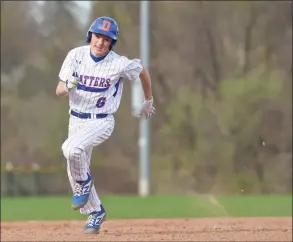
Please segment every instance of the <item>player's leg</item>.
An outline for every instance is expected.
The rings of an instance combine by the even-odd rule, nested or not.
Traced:
[[[78,209],[82,207],[87,203],[91,189],[93,184],[90,172],[88,158],[88,150],[94,146],[101,144],[104,141],[109,138],[113,131],[115,122],[113,116],[110,116],[103,119],[91,120],[87,122],[83,123],[82,127],[75,133],[69,136],[67,140],[63,143],[62,148],[64,155],[67,159],[69,172],[70,180],[75,182],[74,189],[74,193],[72,201],[72,206],[74,209]]]
[[[80,208],[80,213],[83,214],[89,214],[93,212],[98,211],[101,209],[100,204],[101,206],[101,201],[96,191],[95,187],[94,183],[91,188],[89,198],[87,204],[82,208]],[[72,187],[72,191],[74,191],[74,188],[76,183],[71,174],[70,166],[68,162],[67,165],[67,171],[71,187]],[[93,147],[91,147],[86,151],[87,155],[87,161],[89,166],[90,166],[91,152],[92,154]]]
[[[88,214],[89,216],[86,225],[84,229],[85,233],[89,233],[94,234],[99,232],[101,225],[106,219],[106,212],[97,193],[94,185],[93,184],[90,194],[89,199],[85,206],[84,207],[80,209],[80,213],[83,214]],[[88,153],[88,165],[90,166],[91,155],[93,146],[92,148],[88,150],[87,155]]]
[[[75,123],[75,128],[69,129],[70,133],[69,137],[62,146],[62,148],[64,155],[67,159],[68,165],[68,174],[71,185],[74,191],[78,180],[81,179],[86,179],[90,173],[90,160],[93,147],[100,144],[104,141],[109,138],[113,131],[115,122],[113,116],[111,116],[104,119],[86,122],[83,122],[82,125]],[[79,211],[83,214],[90,214],[85,228],[85,233],[97,233],[99,230],[102,223],[106,218],[106,214],[104,209],[93,185],[88,193],[88,200],[83,203],[87,205]],[[70,123],[76,122],[74,120]]]
[[[86,182],[81,181],[79,182],[74,178],[77,177],[73,174],[76,174],[72,172],[70,160],[67,160],[67,171],[70,184],[73,192],[72,201],[72,208],[76,210],[85,205],[88,201],[90,194],[92,191],[92,189],[91,189],[93,185],[91,180],[89,180]]]
[[[81,128],[84,122],[84,120],[80,119],[77,118],[72,116],[69,121],[68,134],[68,140],[69,138],[69,137],[73,137]],[[70,184],[73,192],[74,190],[74,189],[76,182],[71,173],[70,165],[70,161],[68,159],[67,161],[67,172]],[[65,141],[62,146],[62,151],[65,144]]]
[[[100,204],[101,206],[101,201],[98,195],[96,189],[94,184],[91,189],[89,199],[87,203],[84,207],[80,208],[80,213],[83,214],[89,214],[93,212],[98,211],[101,209]],[[87,161],[89,168],[90,166],[91,156],[93,148],[93,146],[89,148],[86,153],[87,153]]]
[[[69,136],[67,140],[63,143],[62,147],[63,153],[69,163],[72,177],[77,181],[83,181],[87,179],[89,174],[88,152],[89,148],[91,148],[100,144],[109,138],[113,131],[115,122],[113,116],[111,116],[101,119],[91,120],[80,125],[77,132]]]

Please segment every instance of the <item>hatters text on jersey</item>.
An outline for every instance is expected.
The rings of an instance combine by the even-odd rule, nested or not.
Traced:
[[[78,78],[79,78],[79,84],[89,87],[103,88],[107,88],[111,86],[110,85],[111,79],[107,77],[90,76],[88,75],[80,75],[76,72],[75,72],[71,75]]]

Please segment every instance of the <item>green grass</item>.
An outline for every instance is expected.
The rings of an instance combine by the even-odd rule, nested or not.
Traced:
[[[145,198],[134,196],[104,196],[101,198],[108,214],[108,219],[137,218],[188,218],[211,217],[246,217],[259,216],[263,217],[272,216],[292,216],[292,195],[288,196],[228,196],[152,196]],[[86,219],[77,211],[71,210],[70,205],[71,200],[70,197],[1,197],[1,221],[41,220],[73,220]]]

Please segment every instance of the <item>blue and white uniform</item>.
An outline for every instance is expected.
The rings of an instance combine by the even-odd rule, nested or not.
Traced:
[[[65,82],[70,78],[78,78],[78,83],[76,88],[72,89],[69,93],[69,112],[70,116],[69,123],[68,137],[62,146],[63,153],[67,160],[67,169],[70,182],[73,190],[76,181],[82,181],[86,180],[90,171],[90,160],[93,147],[99,145],[110,137],[114,129],[115,122],[113,114],[118,110],[122,95],[124,80],[133,81],[138,78],[143,69],[140,59],[130,59],[124,56],[119,55],[112,50],[104,57],[100,58],[94,57],[91,53],[89,45],[75,48],[70,50],[63,63],[59,75],[59,80]],[[93,185],[88,202],[80,211],[83,214],[88,214],[99,209],[101,202]]]

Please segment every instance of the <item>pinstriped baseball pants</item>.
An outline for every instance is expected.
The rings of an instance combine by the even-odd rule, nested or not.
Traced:
[[[63,143],[62,148],[63,153],[67,161],[67,171],[69,179],[72,189],[74,189],[75,181],[80,181],[87,180],[87,173],[90,172],[90,161],[93,148],[94,147],[102,143],[110,137],[114,129],[115,121],[113,115],[109,115],[105,118],[97,119],[81,119],[70,115],[69,125],[68,136],[67,140]],[[88,203],[84,207],[80,209],[80,214],[90,214],[91,212],[100,210],[100,206],[101,202],[96,191],[95,186],[93,186],[90,194]]]

